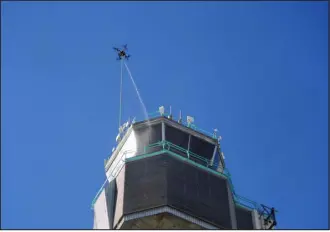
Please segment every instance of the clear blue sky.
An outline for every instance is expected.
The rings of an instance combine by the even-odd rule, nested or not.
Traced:
[[[73,228],[77,229],[92,228],[93,214],[89,205],[105,178],[103,160],[109,156],[117,134],[120,67],[111,46],[128,43],[132,58],[128,64],[149,112],[156,111],[159,105],[172,106],[173,113],[178,114],[180,110],[195,117],[196,125],[210,131],[217,127],[223,137],[222,145],[236,190],[240,195],[277,208],[280,212],[278,216],[279,228],[328,228],[328,2],[138,2],[1,2],[1,52],[2,60],[1,77],[1,219],[3,228]],[[143,117],[140,104],[127,73],[124,74],[123,119],[132,116]]]

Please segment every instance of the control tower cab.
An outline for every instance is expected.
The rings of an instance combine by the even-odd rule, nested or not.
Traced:
[[[221,137],[216,134],[216,130],[210,134],[196,127],[192,117],[187,116],[187,122],[183,122],[181,117],[175,121],[171,115],[166,115],[164,108],[160,107],[157,116],[145,121],[135,122],[127,122],[120,128],[120,132],[116,139],[117,145],[109,159],[105,161],[106,180],[94,199],[92,205],[94,212],[94,229],[273,229],[276,225],[275,210],[237,195],[234,190],[230,175],[226,167],[220,144]]]

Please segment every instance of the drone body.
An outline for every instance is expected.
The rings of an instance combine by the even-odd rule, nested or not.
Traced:
[[[127,44],[125,45],[123,45],[123,49],[118,48],[114,47],[112,48],[117,52],[118,58],[117,56],[117,60],[121,60],[124,59],[128,60],[130,56],[131,55],[127,54]]]

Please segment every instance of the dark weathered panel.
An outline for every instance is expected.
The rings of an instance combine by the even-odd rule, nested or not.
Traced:
[[[167,173],[168,189],[168,205],[179,209],[183,209],[186,213],[191,214],[211,223],[218,226],[229,229],[232,228],[230,217],[229,201],[226,180],[195,167],[180,161],[172,157],[168,157],[169,163],[169,169]]]
[[[116,200],[117,190],[116,182],[117,181],[113,180],[105,186],[105,190],[107,209],[109,221],[109,226],[111,230],[113,227],[114,216],[116,204]]]
[[[253,222],[252,215],[251,211],[247,209],[243,209],[242,207],[236,206],[235,208],[237,224],[238,229],[242,229],[247,230],[254,229],[253,226]]]
[[[229,193],[227,187],[226,180],[218,176],[216,176],[169,155],[164,154],[126,163],[125,184],[123,213],[128,214],[165,205],[170,206],[221,228],[231,229],[232,226],[230,218],[229,201],[228,197]]]
[[[167,167],[166,162],[166,157],[162,156],[154,156],[156,157],[147,158],[127,163],[126,166],[125,192],[124,213],[126,214],[131,213],[166,204],[166,171]]]

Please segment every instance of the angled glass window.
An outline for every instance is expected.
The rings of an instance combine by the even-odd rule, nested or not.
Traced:
[[[177,154],[181,155],[182,156],[187,157],[187,153],[186,150],[188,150],[189,134],[182,131],[176,128],[165,124],[165,140],[177,146],[171,146],[170,150]]]
[[[158,142],[162,140],[162,127],[160,123],[155,125],[149,126],[145,125],[145,126],[134,130],[137,142],[137,154],[144,154],[144,151],[145,147]],[[163,149],[159,146],[155,147],[147,148],[146,153],[151,153]]]
[[[190,141],[190,147],[189,151],[190,151],[209,160],[211,160],[214,152],[215,145],[207,142],[197,137],[192,135]]]

